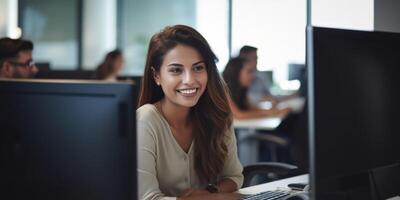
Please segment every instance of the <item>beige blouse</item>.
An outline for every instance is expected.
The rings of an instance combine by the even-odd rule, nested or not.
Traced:
[[[158,111],[154,105],[150,104],[146,104],[136,110],[137,118],[138,152],[138,173],[139,199],[152,200],[158,199],[163,200],[175,199],[185,190],[189,188],[206,188],[200,182],[194,169],[194,141],[186,154],[175,139],[166,120]],[[237,184],[238,189],[242,186],[243,178],[242,171],[243,169],[237,155],[237,151],[236,140],[233,128],[231,128],[227,138],[228,155],[222,172],[219,179],[229,178]]]

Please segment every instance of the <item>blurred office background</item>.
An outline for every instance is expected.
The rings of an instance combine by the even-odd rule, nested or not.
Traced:
[[[0,37],[8,36],[14,38],[21,37],[32,40],[35,45],[34,57],[36,62],[49,62],[52,70],[93,70],[102,60],[106,53],[118,47],[124,52],[125,64],[121,75],[142,75],[148,43],[153,34],[168,25],[183,24],[193,26],[203,34],[209,42],[219,59],[218,68],[222,72],[230,56],[236,56],[243,45],[250,45],[258,48],[259,60],[259,71],[273,71],[273,81],[285,89],[295,89],[299,87],[297,82],[287,80],[289,64],[304,64],[305,52],[306,0],[255,0],[249,1],[241,0],[98,0],[0,0]]]
[[[295,80],[288,80],[289,73],[288,69],[291,64],[299,65],[305,64],[305,50],[306,0],[175,0],[71,0],[67,1],[57,0],[0,0],[0,37],[8,36],[13,38],[22,37],[32,40],[35,45],[34,57],[37,62],[49,62],[52,70],[92,70],[99,64],[107,52],[118,47],[124,51],[125,64],[121,75],[142,75],[148,43],[153,34],[167,25],[184,24],[192,26],[199,30],[206,38],[219,58],[218,69],[222,71],[230,56],[235,56],[242,45],[250,45],[258,48],[259,63],[258,67],[260,71],[270,71],[273,76],[273,81],[279,88],[293,90],[299,88],[299,82]],[[318,26],[363,30],[375,30],[400,31],[400,25],[396,21],[400,15],[395,9],[400,7],[400,2],[393,0],[338,0],[334,1],[324,0],[312,0],[312,24]]]

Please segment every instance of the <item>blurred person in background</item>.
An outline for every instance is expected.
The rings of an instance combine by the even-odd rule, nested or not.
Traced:
[[[123,66],[123,57],[122,52],[118,49],[112,51],[107,54],[104,60],[98,67],[96,71],[96,78],[102,80],[112,81],[116,81],[119,73],[122,70]]]
[[[32,58],[33,44],[31,41],[20,39],[13,39],[6,37],[0,39],[0,78],[33,78],[37,74],[38,70]]]
[[[250,101],[249,93],[249,89],[255,77],[255,73],[256,69],[254,64],[246,59],[239,57],[230,59],[222,74],[224,79],[227,84],[231,94],[230,106],[232,110],[234,118],[239,119],[245,119],[265,117],[280,116],[286,116],[290,112],[290,108],[280,109],[275,108],[269,109],[263,109],[258,107]]]
[[[247,61],[255,70],[254,77],[253,81],[248,89],[248,95],[249,99],[253,104],[257,104],[264,101],[268,101],[271,102],[272,106],[276,106],[278,103],[298,96],[297,92],[291,95],[283,96],[273,95],[270,89],[272,85],[268,85],[266,81],[261,77],[260,73],[255,73],[259,71],[257,71],[258,58],[257,51],[258,50],[256,47],[245,45],[240,49],[239,56]]]

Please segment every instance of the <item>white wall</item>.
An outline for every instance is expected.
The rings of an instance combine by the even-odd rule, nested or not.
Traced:
[[[116,48],[116,0],[84,0],[83,33],[83,56],[82,65],[84,69],[92,69],[96,67],[104,58],[107,52],[111,51]]]
[[[0,0],[0,37],[5,37],[18,38],[21,36],[21,32],[19,28],[17,26],[18,18],[18,1],[16,0]]]
[[[196,23],[195,27],[206,39],[210,45],[212,49],[217,56],[219,60],[217,64],[219,71],[222,71],[229,59],[228,40],[228,1],[202,0],[196,0]]]
[[[351,29],[358,30],[374,30],[374,0],[312,0],[312,25],[315,26],[335,28]],[[382,0],[375,0],[380,1]]]
[[[400,32],[400,0],[312,0],[312,25],[316,26],[349,29],[360,30],[371,30],[395,32]]]

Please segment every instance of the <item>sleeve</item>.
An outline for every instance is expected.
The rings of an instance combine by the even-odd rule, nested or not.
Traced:
[[[167,197],[161,192],[159,188],[159,184],[157,178],[156,161],[157,153],[156,148],[155,130],[148,122],[142,121],[138,121],[137,128],[138,142],[137,140],[138,166],[137,170],[138,178],[138,182],[139,200],[176,200],[176,197]]]
[[[227,135],[227,142],[228,154],[223,169],[221,178],[223,179],[228,178],[235,182],[237,186],[237,189],[240,189],[243,183],[243,175],[242,173],[243,169],[242,165],[239,160],[237,150],[237,146],[236,139],[233,127],[232,126]]]

